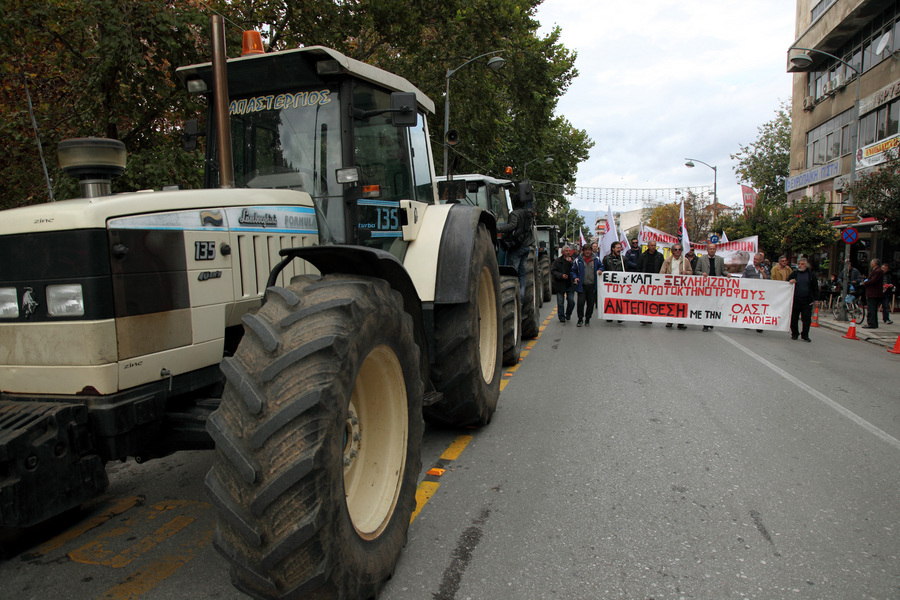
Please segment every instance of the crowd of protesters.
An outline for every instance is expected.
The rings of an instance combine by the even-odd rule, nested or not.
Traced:
[[[608,254],[600,259],[597,243],[563,247],[551,268],[551,287],[557,298],[557,319],[565,325],[575,313],[578,327],[589,326],[598,300],[598,282],[602,271],[618,271],[683,275],[697,275],[705,277],[729,277],[723,258],[716,255],[717,243],[708,243],[703,255],[697,256],[691,248],[686,254],[680,242],[673,244],[668,258],[657,247],[657,243],[651,239],[643,252],[637,238],[632,238],[626,251],[620,242],[613,243]],[[745,278],[768,279],[790,283],[793,287],[793,302],[790,320],[791,339],[809,342],[812,309],[815,303],[841,286],[841,276],[832,276],[831,282],[820,282],[806,257],[799,258],[795,269],[790,267],[787,256],[780,256],[773,267],[760,251],[752,256],[741,276]],[[855,267],[849,271],[852,286],[868,306],[868,322],[865,328],[877,328],[879,310],[885,324],[890,324],[890,301],[895,290],[890,279],[890,268],[876,259],[871,261],[869,277],[863,277]],[[713,326],[703,325],[702,332],[713,331]],[[679,324],[678,329],[687,329],[687,325]],[[642,321],[640,325],[650,325],[651,321]],[[672,327],[673,323],[666,323],[665,327]]]

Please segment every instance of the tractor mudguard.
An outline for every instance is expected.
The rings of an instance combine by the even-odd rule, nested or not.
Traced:
[[[496,240],[496,222],[491,214],[478,207],[458,204],[452,206],[446,220],[440,245],[435,291],[435,304],[452,304],[468,302],[467,292],[469,288],[470,266],[475,246],[474,241],[478,225],[482,223],[487,227],[492,240]]]
[[[428,349],[429,357],[433,354],[433,316],[430,310],[424,309],[412,280],[403,265],[395,256],[383,250],[361,246],[337,245],[323,245],[318,246],[284,249],[279,254],[285,258],[272,270],[267,283],[267,288],[272,287],[282,269],[295,258],[300,258],[310,263],[323,275],[339,273],[381,278],[402,295],[405,311],[412,316],[416,343],[424,350]],[[427,381],[428,359],[423,364],[423,381]]]

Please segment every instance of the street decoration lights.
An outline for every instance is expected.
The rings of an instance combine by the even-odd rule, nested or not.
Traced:
[[[448,176],[449,142],[449,133],[450,99],[449,101],[450,87],[450,79],[455,73],[467,65],[485,56],[492,56],[485,64],[490,69],[496,71],[503,67],[506,61],[501,56],[493,56],[505,51],[493,51],[482,54],[466,61],[454,69],[448,69],[446,75],[446,80],[444,120],[444,133],[443,176]]]
[[[856,81],[855,90],[855,97],[851,117],[851,151],[850,190],[845,203],[849,206],[853,206],[852,187],[856,180],[857,162],[857,145],[859,121],[860,84],[861,73],[858,68],[837,56],[821,50],[793,46],[787,51],[796,50],[820,54],[837,61],[854,72]],[[842,291],[840,304],[840,319],[846,322],[847,318],[846,304],[843,299],[848,295],[849,283],[850,253],[850,244],[845,244],[845,254],[844,258]],[[789,58],[789,62],[795,67],[800,70],[808,69],[815,62],[809,54],[798,54]]]
[[[714,185],[713,198],[714,202],[713,211],[713,225],[717,218],[717,167],[697,159],[686,158],[685,166],[689,168],[695,168],[695,161],[702,164],[713,170],[714,174]]]

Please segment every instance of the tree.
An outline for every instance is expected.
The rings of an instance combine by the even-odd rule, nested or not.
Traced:
[[[713,204],[709,198],[696,194],[692,191],[688,190],[684,198],[685,216],[685,222],[690,240],[695,242],[706,240],[712,231],[721,231],[721,229],[712,230]],[[681,232],[679,224],[681,209],[681,201],[671,203],[652,203],[642,211],[642,221],[652,227],[679,236]]]
[[[741,145],[739,151],[730,157],[739,162],[733,169],[741,182],[746,182],[758,192],[757,204],[768,205],[784,205],[787,201],[787,194],[785,190],[785,183],[789,174],[791,123],[789,102],[783,102],[779,109],[775,111],[776,117],[758,128],[759,135],[755,141],[746,146]]]
[[[849,190],[855,204],[859,207],[861,212],[877,219],[881,222],[883,234],[894,241],[900,241],[900,157],[896,148],[886,152],[886,159],[879,169],[863,176],[856,180]]]
[[[175,67],[208,60],[208,13],[211,9],[225,16],[228,55],[236,55],[242,28],[260,29],[271,50],[321,44],[403,76],[436,101],[436,113],[428,118],[437,170],[442,171],[443,101],[446,72],[478,54],[501,49],[507,65],[501,72],[486,71],[478,61],[458,71],[451,79],[451,127],[459,131],[461,140],[453,150],[459,171],[500,175],[507,164],[517,169],[534,158],[551,155],[553,164],[533,163],[528,175],[558,184],[557,193],[540,196],[536,212],[546,218],[566,206],[564,193],[572,188],[578,164],[587,158],[592,142],[585,133],[554,113],[558,101],[576,75],[575,54],[559,43],[559,29],[540,37],[534,15],[540,0],[413,2],[405,0],[210,0],[145,2],[102,0],[55,0],[49,3],[9,0],[4,15],[12,25],[0,31],[0,134],[7,143],[6,159],[0,166],[0,196],[5,207],[47,200],[47,192],[24,98],[25,77],[34,100],[36,119],[58,197],[77,196],[76,185],[58,172],[53,155],[56,143],[65,137],[96,135],[124,141],[129,155],[127,172],[112,184],[114,191],[155,188],[167,183],[199,187],[203,156],[200,152],[189,154],[181,150],[180,133],[184,120],[204,114],[204,102],[182,90],[174,75]]]
[[[731,240],[757,235],[759,240],[759,248],[770,258],[784,254],[791,255],[797,253],[809,256],[836,241],[837,233],[826,218],[826,200],[823,194],[814,199],[806,197],[789,206],[756,205],[751,211],[721,217],[716,224]]]
[[[201,180],[202,156],[182,151],[179,132],[185,119],[199,114],[201,103],[181,90],[174,75],[176,66],[200,61],[206,47],[201,42],[206,20],[194,2],[118,2],[111,0],[74,0],[40,3],[24,0],[11,0],[5,4],[4,18],[13,25],[0,30],[0,137],[6,142],[0,172],[0,208],[47,201],[49,197],[26,100],[25,85],[27,81],[45,157],[57,199],[76,196],[77,184],[58,170],[55,154],[56,144],[64,138],[95,136],[117,139],[125,143],[130,163],[124,175],[113,183],[113,191],[127,191],[176,183],[197,187]]]

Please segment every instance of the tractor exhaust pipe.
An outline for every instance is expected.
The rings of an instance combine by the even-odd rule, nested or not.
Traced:
[[[220,188],[234,188],[234,176],[230,126],[229,101],[227,78],[224,19],[221,15],[212,15],[210,19],[212,54],[213,97],[217,144]]]

